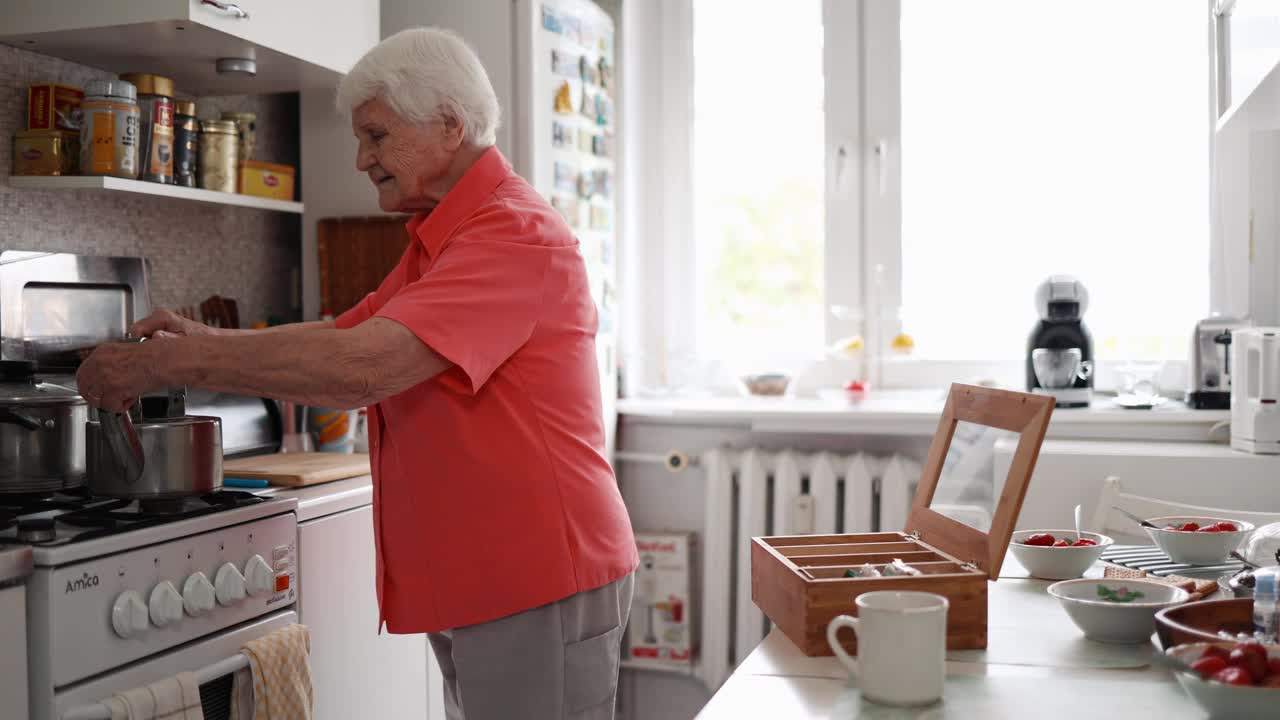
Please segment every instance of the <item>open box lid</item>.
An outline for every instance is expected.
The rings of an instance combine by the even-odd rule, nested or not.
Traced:
[[[953,383],[929,451],[908,518],[905,531],[919,535],[920,540],[984,571],[993,580],[997,578],[1056,402],[1049,396],[958,384]],[[992,482],[991,449],[997,438],[1018,435],[1017,448],[1002,486],[998,477]]]

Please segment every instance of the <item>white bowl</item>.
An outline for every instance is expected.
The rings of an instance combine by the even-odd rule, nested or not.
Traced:
[[[1275,717],[1280,703],[1280,688],[1233,686],[1206,679],[1189,669],[1173,673],[1184,690],[1211,718],[1254,718]],[[1167,656],[1175,658],[1188,665],[1199,659],[1209,645],[1217,645],[1229,650],[1235,644],[1231,642],[1215,643],[1194,643],[1175,646],[1166,651]],[[1272,659],[1280,658],[1280,646],[1267,646],[1268,657]]]
[[[1171,516],[1147,519],[1161,528],[1167,525],[1179,525],[1189,522],[1194,522],[1202,526],[1220,522],[1234,523],[1239,529],[1233,532],[1198,532],[1143,528],[1151,538],[1174,562],[1192,565],[1214,565],[1222,563],[1228,559],[1232,550],[1236,549],[1254,529],[1253,524],[1228,518],[1185,516]]]
[[[1047,591],[1058,600],[1072,620],[1089,639],[1107,643],[1136,644],[1148,642],[1155,629],[1154,616],[1160,610],[1186,601],[1191,596],[1185,590],[1163,583],[1144,580],[1090,578],[1060,581],[1049,586]],[[1123,596],[1129,593],[1139,592],[1143,595],[1128,601],[1105,600],[1098,588],[1105,588],[1107,592]]]
[[[1012,533],[1009,547],[1015,558],[1033,577],[1054,580],[1078,578],[1096,562],[1107,547],[1113,544],[1112,537],[1083,531],[1081,537],[1095,541],[1098,545],[1061,547],[1024,545],[1023,541],[1036,534],[1048,533],[1059,539],[1075,540],[1075,530],[1025,530]]]

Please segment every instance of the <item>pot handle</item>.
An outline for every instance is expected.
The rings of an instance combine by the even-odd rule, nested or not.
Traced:
[[[2,408],[0,411],[0,423],[5,423],[18,425],[30,431],[35,431],[46,427],[47,424],[27,415],[20,413],[8,408]]]
[[[128,413],[116,413],[99,411],[99,421],[108,445],[118,464],[123,469],[125,482],[132,485],[141,477],[144,467],[144,454],[132,420]]]

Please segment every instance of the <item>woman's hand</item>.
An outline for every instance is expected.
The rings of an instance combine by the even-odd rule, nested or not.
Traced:
[[[106,343],[98,346],[80,367],[77,373],[77,384],[80,393],[90,405],[111,412],[125,412],[135,403],[137,398],[144,393],[153,390],[158,386],[155,375],[152,348],[146,347],[152,343]]]
[[[206,325],[178,315],[168,309],[159,309],[144,319],[135,323],[130,329],[130,334],[136,337],[192,336],[199,335],[216,335],[215,329]]]

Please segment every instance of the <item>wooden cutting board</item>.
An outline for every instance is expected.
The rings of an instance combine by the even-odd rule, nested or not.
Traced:
[[[282,453],[229,460],[223,463],[224,476],[249,479],[266,479],[271,485],[292,486],[305,486],[370,474],[369,455],[361,453],[347,454],[320,452],[303,453]]]

